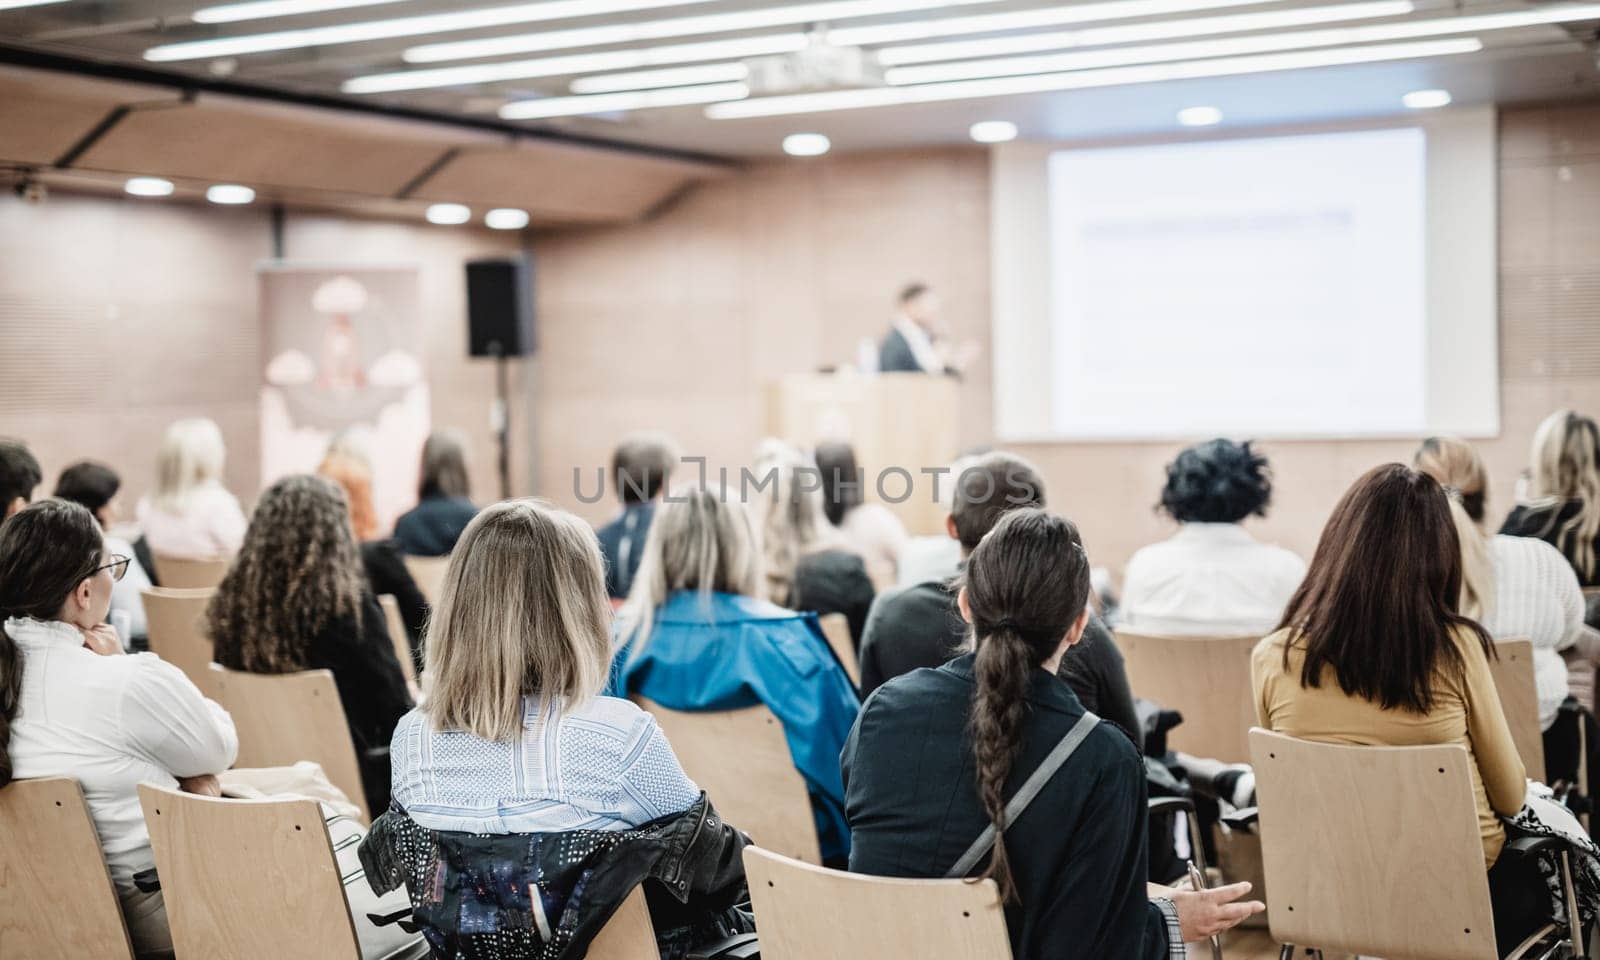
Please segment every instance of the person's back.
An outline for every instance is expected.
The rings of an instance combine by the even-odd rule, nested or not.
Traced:
[[[613,453],[611,474],[613,486],[622,506],[622,513],[596,531],[605,565],[605,581],[608,595],[615,600],[626,599],[640,564],[656,505],[665,488],[678,459],[676,447],[670,439],[659,433],[645,432],[624,437]]]
[[[1564,409],[1547,417],[1537,430],[1533,441],[1530,492],[1532,500],[1515,506],[1498,532],[1504,535],[1539,538],[1556,547],[1569,561],[1584,587],[1600,586],[1600,427],[1593,419]]]
[[[1495,535],[1487,540],[1494,577],[1495,603],[1479,622],[1497,640],[1526,639],[1532,641],[1541,728],[1548,730],[1569,690],[1568,670],[1560,651],[1574,644],[1584,622],[1584,599],[1575,574],[1565,557],[1548,543],[1530,538]]]
[[[466,466],[465,441],[457,431],[441,430],[429,435],[421,453],[418,505],[398,518],[395,525],[395,538],[404,553],[424,557],[444,556],[451,552],[460,536],[478,511],[469,498],[469,483]]]
[[[595,531],[606,566],[606,587],[608,595],[614,599],[624,599],[632,588],[655,509],[654,501],[626,505],[622,514]]]
[[[955,606],[955,586],[949,581],[932,580],[898,590],[886,591],[876,597],[870,609],[859,654],[862,696],[866,697],[887,681],[922,667],[937,667],[960,654],[967,630]]]
[[[875,596],[874,588],[861,556],[851,551],[840,549],[826,549],[804,555],[797,561],[789,606],[795,610],[815,612],[820,616],[836,613],[846,616],[852,641],[859,647],[867,617]]]
[[[168,429],[158,454],[158,485],[154,494],[138,503],[137,518],[151,552],[180,559],[212,559],[229,557],[239,549],[248,523],[237,499],[221,485],[226,450],[218,426],[208,419],[175,421]]]

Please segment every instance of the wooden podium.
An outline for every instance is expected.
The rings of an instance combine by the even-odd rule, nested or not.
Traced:
[[[912,373],[886,373],[866,375],[850,370],[835,374],[791,374],[767,385],[766,427],[768,434],[808,449],[827,441],[850,441],[864,474],[863,499],[882,502],[896,513],[913,536],[942,534],[954,478],[947,473],[938,476],[938,501],[934,497],[934,476],[921,470],[948,467],[957,455],[958,384],[951,377]]]

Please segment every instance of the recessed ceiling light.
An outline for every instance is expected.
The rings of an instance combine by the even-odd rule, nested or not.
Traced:
[[[1451,93],[1442,89],[1428,89],[1409,92],[1402,97],[1403,104],[1410,109],[1426,109],[1437,108],[1449,105],[1452,101]]]
[[[790,156],[803,157],[819,156],[827,153],[831,147],[831,141],[824,135],[816,133],[796,133],[785,137],[782,144],[783,151]]]
[[[424,213],[428,222],[439,225],[456,225],[468,222],[471,217],[471,211],[467,206],[454,203],[437,203],[429,206]]]
[[[1001,120],[975,122],[969,129],[969,133],[972,139],[980,143],[999,143],[1014,140],[1018,134],[1018,128],[1013,122]]]
[[[174,191],[174,186],[172,182],[165,179],[153,177],[134,177],[127,180],[124,186],[125,192],[131,195],[145,197],[163,197],[171,195]]]
[[[1178,122],[1183,126],[1196,127],[1216,125],[1222,121],[1223,115],[1219,108],[1209,106],[1195,106],[1180,110],[1177,115]]]
[[[530,216],[526,211],[514,208],[497,208],[488,211],[485,217],[485,225],[492,229],[503,230],[519,230],[525,228],[530,221]]]
[[[213,203],[225,205],[242,205],[251,203],[255,198],[255,191],[247,186],[232,184],[218,184],[208,188],[206,192],[206,198]]]

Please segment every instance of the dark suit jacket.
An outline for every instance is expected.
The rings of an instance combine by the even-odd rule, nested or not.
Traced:
[[[468,499],[438,496],[425,499],[397,520],[395,528],[395,539],[404,553],[419,556],[444,556],[452,551],[458,538],[477,513],[477,509]]]
[[[903,334],[897,329],[892,327],[880,346],[879,371],[884,372],[939,372],[937,371],[924,371],[911,350]]]
[[[653,519],[657,501],[651,500],[626,506],[623,515],[597,530],[597,536],[605,564],[606,587],[609,596],[618,599],[627,597],[639,566],[646,537]]]

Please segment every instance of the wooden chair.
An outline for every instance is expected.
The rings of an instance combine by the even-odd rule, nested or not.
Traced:
[[[842,613],[832,613],[820,617],[819,620],[823,633],[852,683],[859,688],[860,682],[860,673],[858,659],[850,634],[848,618]]]
[[[330,781],[361,809],[364,819],[370,823],[359,762],[332,673],[326,669],[274,675],[231,671],[212,663],[213,683],[217,701],[232,715],[239,739],[237,767],[266,767],[287,765],[300,761],[318,762]]]
[[[1495,960],[1499,958],[1467,751],[1460,745],[1381,747],[1324,744],[1294,739],[1257,728],[1250,732],[1257,791],[1271,933],[1281,944],[1318,946],[1363,955],[1420,960]],[[1541,937],[1557,933],[1552,924],[1508,955],[1523,958]],[[1284,946],[1282,957],[1293,956],[1293,946]]]
[[[757,847],[746,847],[744,859],[764,960],[877,960],[891,956],[923,960],[1002,960],[1011,956],[1004,914],[993,880],[974,882],[956,879],[891,879],[846,873],[793,860]]]
[[[1125,658],[1130,684],[1137,695],[1183,714],[1183,723],[1168,733],[1169,748],[1200,757],[1213,758],[1230,764],[1249,760],[1248,732],[1256,720],[1250,663],[1251,654],[1260,637],[1164,637],[1117,631],[1116,640]]]
[[[449,556],[439,557],[428,557],[405,555],[402,560],[420,591],[431,606],[437,606],[449,560]]]
[[[215,592],[214,588],[174,588],[160,587],[141,590],[146,613],[149,649],[164,660],[180,668],[201,691],[210,695],[212,677],[208,669],[213,657],[213,646],[205,631],[204,618],[207,605]]]
[[[0,790],[0,956],[31,960],[77,960],[88,957],[107,960],[132,960],[133,948],[95,829],[78,783],[68,777],[15,781]]]
[[[396,597],[391,594],[383,594],[378,597],[385,615],[387,630],[396,656],[408,687],[414,691],[418,689],[418,681],[412,657],[408,632]]]
[[[589,960],[659,960],[660,956],[655,933],[644,892],[642,887],[635,887],[625,900],[591,942],[586,955]]]
[[[1521,639],[1496,642],[1497,657],[1490,661],[1490,669],[1514,741],[1530,778],[1543,781],[1545,772],[1543,735],[1540,723],[1532,643]]]
[[[640,697],[633,698],[656,718],[686,772],[710,797],[723,819],[749,834],[757,842],[810,863],[821,863],[815,823],[804,779],[795,768],[782,725],[765,705],[725,711],[683,712],[671,710]]]
[[[187,559],[155,553],[151,555],[155,568],[155,578],[164,589],[213,589],[220,585],[231,564],[231,558],[199,559]]]

